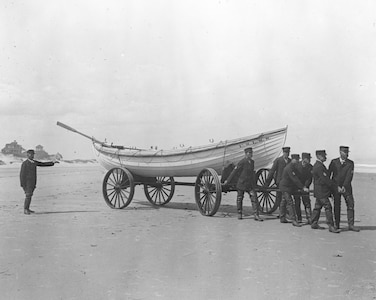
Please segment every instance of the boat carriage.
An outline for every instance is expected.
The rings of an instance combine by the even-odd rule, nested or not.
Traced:
[[[236,178],[224,185],[220,177],[225,170],[233,166],[244,157],[244,149],[252,146],[258,187],[256,191],[262,213],[273,213],[279,204],[276,200],[276,187],[273,180],[268,187],[264,186],[268,172],[267,167],[278,157],[285,142],[287,134],[287,127],[244,137],[201,146],[167,150],[140,149],[110,144],[102,142],[58,121],[57,125],[90,139],[99,162],[107,171],[103,181],[102,191],[105,201],[109,207],[116,209],[122,209],[128,206],[132,201],[136,185],[143,185],[146,197],[151,204],[158,206],[166,205],[172,198],[175,190],[175,185],[195,186],[195,198],[198,209],[204,216],[213,216],[219,208],[221,200],[222,192],[235,191]],[[195,182],[177,182],[173,177],[196,177]]]

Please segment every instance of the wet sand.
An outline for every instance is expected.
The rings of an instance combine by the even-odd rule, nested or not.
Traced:
[[[353,183],[356,206],[356,224],[361,230],[360,234],[344,230],[338,235],[325,230],[313,230],[308,226],[297,228],[287,224],[280,224],[275,214],[266,218],[265,222],[255,222],[250,216],[251,211],[249,198],[245,200],[245,219],[240,221],[236,219],[235,193],[223,194],[222,206],[214,217],[203,217],[196,208],[193,187],[177,186],[173,200],[163,208],[156,208],[149,204],[141,187],[137,186],[133,201],[125,210],[111,210],[103,200],[101,188],[104,172],[99,166],[60,166],[38,169],[38,185],[30,207],[38,213],[28,216],[23,214],[23,192],[19,185],[18,173],[20,167],[0,167],[0,250],[0,290],[2,299],[351,299],[376,299],[376,211],[375,190],[376,174],[355,174]],[[342,228],[347,227],[346,206],[343,202],[342,209]],[[326,228],[324,213],[320,220]]]

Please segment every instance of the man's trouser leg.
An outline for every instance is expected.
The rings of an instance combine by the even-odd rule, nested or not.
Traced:
[[[302,221],[301,206],[301,196],[299,195],[294,195],[294,199],[295,209],[297,221]]]
[[[288,213],[289,213],[289,217],[292,221],[292,224],[295,226],[300,226],[297,221],[297,219],[296,215],[294,202],[292,197],[290,193],[286,192],[283,192],[283,199],[285,199]]]
[[[283,199],[282,194],[282,192],[278,192],[280,191],[276,192],[276,205],[277,203],[280,210],[281,208],[281,204]]]
[[[321,200],[325,209],[326,217],[326,221],[329,227],[329,231],[333,233],[339,233],[340,231],[338,228],[334,227],[334,222],[333,217],[332,206],[328,197],[321,199]]]
[[[317,227],[318,227],[318,223],[320,216],[321,211],[323,204],[319,198],[316,198],[315,205],[314,209],[312,213],[312,228]]]
[[[349,230],[358,232],[360,229],[354,226],[355,217],[354,208],[354,198],[352,194],[346,194],[345,197],[346,204],[347,206],[347,210],[348,226]]]
[[[341,194],[337,192],[335,193],[334,194],[334,219],[336,228],[340,229],[340,224],[341,206]]]
[[[329,198],[324,198],[320,200],[323,204],[325,210],[326,218],[326,222],[329,227],[332,226],[334,226],[334,221],[333,217],[332,206],[330,202]]]
[[[26,210],[28,211],[30,207],[32,197],[34,189],[33,187],[28,186],[27,185],[25,189],[24,187],[25,196],[24,205],[24,210]]]
[[[305,209],[305,210],[307,221],[308,224],[312,224],[312,218],[311,201],[309,195],[303,195],[302,197],[302,201],[304,205]]]
[[[287,204],[286,200],[284,196],[283,195],[279,206],[280,214],[279,219],[280,217],[280,222],[283,223],[287,223],[286,214],[286,208]]]
[[[242,219],[242,208],[244,195],[244,191],[242,190],[238,190],[237,193],[237,205],[238,219]]]
[[[252,191],[249,191],[249,195],[251,200],[251,202],[254,218],[257,221],[264,221],[262,220],[264,219],[260,218],[259,213],[260,209],[259,208],[259,203],[257,199],[256,192],[254,190],[250,190]]]

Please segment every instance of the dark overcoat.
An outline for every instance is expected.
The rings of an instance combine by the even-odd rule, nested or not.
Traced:
[[[282,177],[283,171],[287,164],[291,162],[291,158],[287,158],[287,163],[285,160],[283,156],[281,156],[274,160],[273,164],[270,170],[269,171],[268,178],[267,176],[266,182],[268,185],[271,181],[273,177],[278,187]]]
[[[245,157],[238,163],[234,171],[239,174],[240,174],[237,183],[236,188],[239,190],[249,191],[254,189],[256,186],[255,174],[254,167],[254,161]]]
[[[298,174],[297,174],[300,180],[304,185],[305,187],[309,188],[312,182],[312,170],[313,166],[309,163],[307,163],[304,167],[303,165],[301,161],[300,161],[297,166],[297,170]]]
[[[347,193],[352,194],[352,184],[351,184],[353,177],[354,167],[354,163],[351,159],[347,159],[341,164],[340,158],[337,158],[332,160],[329,166],[329,170],[330,176],[337,186],[344,187],[345,187]]]
[[[283,171],[282,178],[279,184],[279,188],[281,192],[285,192],[292,193],[297,190],[305,188],[304,187],[304,186],[297,175],[297,168],[291,163],[289,163],[284,169]]]
[[[52,162],[42,162],[34,160],[31,160],[27,159],[22,163],[20,173],[20,183],[21,187],[26,188],[32,188],[32,189],[36,187],[37,177],[37,166],[52,166],[55,164]]]
[[[313,166],[312,172],[313,176],[314,188],[314,197],[321,199],[329,197],[332,193],[332,191],[335,185],[333,181],[331,180],[329,175],[329,171],[324,164],[320,161],[316,161],[316,162]]]

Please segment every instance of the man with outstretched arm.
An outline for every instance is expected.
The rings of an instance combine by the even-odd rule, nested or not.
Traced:
[[[20,184],[23,189],[25,193],[24,210],[24,214],[29,215],[35,211],[30,210],[31,199],[34,191],[36,187],[37,177],[37,166],[45,167],[48,166],[53,166],[57,162],[41,162],[33,159],[35,153],[32,149],[27,151],[27,159],[22,163],[20,173]]]

